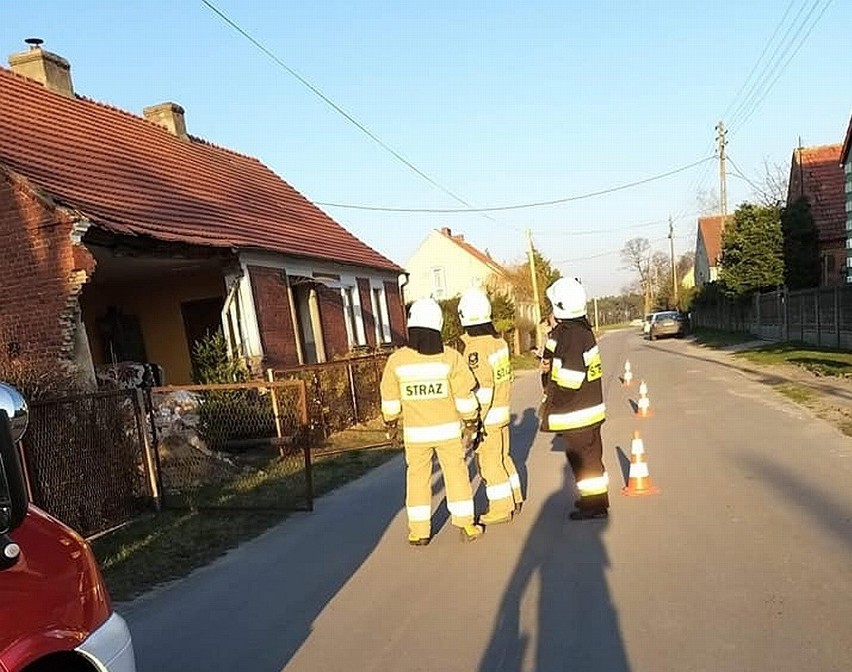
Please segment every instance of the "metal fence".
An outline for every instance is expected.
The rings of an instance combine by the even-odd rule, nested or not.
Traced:
[[[309,420],[309,441],[315,446],[331,435],[379,416],[381,407],[380,382],[383,370],[388,358],[388,353],[377,354],[320,364],[280,369],[274,372],[274,380],[296,380],[303,381],[308,392],[307,413]]]
[[[775,341],[799,341],[822,347],[852,349],[852,286],[790,291],[783,288],[758,294],[746,303],[722,300],[710,305],[696,306],[693,311],[693,325],[749,333],[759,338]]]
[[[140,390],[117,390],[34,402],[30,406],[30,425],[23,441],[24,465],[33,502],[86,536],[105,531],[135,517],[152,506],[156,493],[155,464],[145,425],[144,401]]]
[[[30,427],[24,438],[24,462],[34,503],[86,536],[99,534],[158,508],[237,508],[312,509],[311,451],[331,435],[380,416],[380,379],[388,354],[384,353],[337,362],[275,371],[273,380],[238,384],[125,389],[79,395],[31,403]]]
[[[150,394],[151,421],[155,431],[162,501],[165,508],[225,508],[312,509],[312,495],[310,445],[307,439],[308,416],[306,387],[302,381],[256,382],[226,385],[180,386],[153,388]]]

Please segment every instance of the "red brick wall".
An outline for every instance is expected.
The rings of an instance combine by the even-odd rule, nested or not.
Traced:
[[[392,335],[392,341],[394,345],[402,345],[407,341],[406,319],[404,306],[401,295],[401,290],[396,282],[389,281],[385,281],[384,284]]]
[[[349,346],[344,314],[343,299],[340,289],[334,289],[318,284],[316,290],[319,304],[320,314],[322,324],[323,336],[327,359],[331,361],[335,356],[347,354],[349,350]]]
[[[14,364],[26,367],[44,365],[51,366],[60,361],[70,361],[73,357],[75,318],[79,293],[94,270],[95,260],[85,247],[72,243],[73,220],[37,198],[26,187],[7,175],[0,173],[0,282],[4,299],[0,304],[0,364]]]
[[[376,347],[376,317],[373,313],[372,302],[372,294],[369,280],[364,278],[356,278],[357,282],[362,312],[364,328],[368,346],[372,347]]]
[[[289,297],[286,283],[280,270],[258,267],[248,267],[254,296],[255,307],[264,355],[264,367],[298,365],[298,353],[296,345],[296,334],[291,315]]]

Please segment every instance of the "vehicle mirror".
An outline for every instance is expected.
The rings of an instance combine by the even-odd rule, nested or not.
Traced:
[[[0,382],[0,409],[5,411],[8,419],[13,443],[19,442],[27,429],[29,416],[27,402],[17,389],[5,383]]]
[[[16,389],[0,382],[0,534],[4,534],[20,525],[26,515],[27,505],[27,491],[19,454],[16,445],[26,429],[28,421],[28,412],[26,402]]]

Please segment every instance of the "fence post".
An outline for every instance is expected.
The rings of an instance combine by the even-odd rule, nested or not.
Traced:
[[[356,390],[352,365],[351,362],[347,362],[347,371],[352,403],[353,413],[353,420],[355,424],[359,423],[359,412],[358,408]]]
[[[134,396],[134,412],[136,420],[137,431],[142,441],[142,445],[146,466],[146,470],[155,510],[160,513],[161,507],[161,499],[156,467],[151,444],[149,440],[147,428],[145,426],[145,421],[147,406],[143,392],[140,388],[136,388]]]
[[[762,296],[760,292],[754,294],[754,309],[753,314],[756,318],[756,327],[752,326],[750,330],[753,335],[756,330],[756,336],[761,339],[763,335],[763,328],[761,314],[761,300]],[[751,322],[754,323],[753,319]]]
[[[275,382],[273,368],[267,368],[267,380],[272,384],[270,388],[272,408],[273,412],[276,431],[276,435],[279,440],[279,452],[283,458],[285,452],[283,445],[280,441],[282,437],[281,421],[279,407],[277,397],[277,390],[274,384]]]
[[[834,290],[834,312],[835,328],[836,346],[839,350],[841,346],[840,321],[840,302],[839,298],[840,294],[839,287],[835,285]]]
[[[815,298],[816,331],[816,346],[822,346],[821,329],[820,301],[820,291],[817,287],[814,292]]]
[[[788,291],[785,285],[782,289],[779,295],[781,304],[780,306],[781,330],[781,341],[785,342],[789,340],[789,322],[788,299]]]
[[[145,407],[149,418],[153,450],[154,462],[156,470],[156,476],[159,492],[163,493],[162,475],[162,471],[159,454],[159,442],[156,425],[156,415],[153,400],[153,388],[145,387]]]

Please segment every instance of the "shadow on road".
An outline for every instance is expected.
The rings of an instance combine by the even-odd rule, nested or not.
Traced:
[[[609,561],[602,537],[608,521],[571,522],[566,515],[573,506],[574,480],[567,463],[564,468],[564,485],[545,502],[531,530],[502,600],[490,642],[480,662],[479,672],[561,672],[567,670],[605,670],[609,672],[630,672],[620,633],[617,612],[611,600],[605,576]]]
[[[794,505],[808,513],[815,522],[837,537],[847,545],[852,547],[852,511],[806,483],[794,474],[773,461],[740,455],[738,461],[757,478],[769,483],[780,491]]]
[[[135,644],[139,672],[174,672],[201,669],[211,672],[246,669],[259,670],[282,669],[311,635],[315,620],[372,553],[402,505],[405,472],[401,461],[394,460],[367,476],[317,501],[315,513],[296,515],[188,579],[129,606],[127,614]],[[405,548],[405,537],[388,540]],[[387,488],[387,479],[397,480],[399,487]]]

